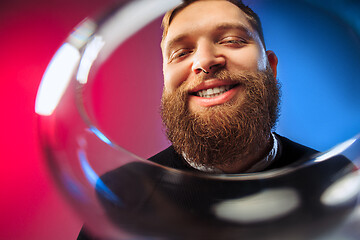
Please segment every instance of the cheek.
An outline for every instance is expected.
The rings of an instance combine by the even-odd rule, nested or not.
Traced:
[[[247,48],[249,49],[244,49],[235,56],[232,57],[233,61],[237,68],[239,68],[242,70],[249,70],[253,71],[264,70],[266,69],[266,59],[263,58],[266,57],[265,51],[263,55],[262,52],[259,48]]]
[[[166,91],[168,92],[172,92],[176,90],[183,82],[187,80],[188,76],[188,72],[187,72],[185,67],[181,65],[177,64],[177,66],[166,66],[163,68],[164,80],[164,86]]]

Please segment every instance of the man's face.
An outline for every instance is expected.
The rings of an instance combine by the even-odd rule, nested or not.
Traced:
[[[226,1],[197,1],[188,6],[177,14],[169,27],[167,36],[164,40],[163,51],[164,92],[171,94],[181,85],[186,84],[189,95],[188,101],[189,109],[193,112],[198,112],[213,106],[219,105],[239,99],[243,98],[243,87],[238,85],[234,86],[234,82],[221,80],[211,77],[204,77],[204,71],[213,72],[220,68],[224,68],[232,73],[238,73],[244,71],[264,71],[267,66],[267,55],[257,33],[252,28],[245,15],[238,7],[231,3]],[[223,93],[212,97],[211,94],[213,91]]]
[[[177,152],[184,154],[194,163],[217,167],[225,171],[242,171],[254,162],[242,162],[238,159],[243,159],[261,157],[269,144],[270,131],[276,122],[279,93],[277,83],[275,79],[277,58],[272,52],[266,52],[257,34],[252,28],[243,12],[235,5],[226,1],[196,1],[180,11],[174,18],[168,29],[168,33],[163,42],[163,53],[164,89],[162,103],[162,117],[167,130],[168,137]]]

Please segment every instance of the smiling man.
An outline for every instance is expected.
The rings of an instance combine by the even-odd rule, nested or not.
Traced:
[[[295,143],[271,132],[275,125],[278,117],[279,87],[276,77],[278,59],[274,52],[266,50],[260,20],[254,12],[240,1],[212,0],[199,0],[197,1],[187,1],[167,13],[162,21],[164,29],[162,43],[164,86],[161,111],[168,138],[172,142],[172,146],[151,158],[152,161],[175,168],[218,173],[232,173],[255,172],[285,166],[315,152],[311,149]]]

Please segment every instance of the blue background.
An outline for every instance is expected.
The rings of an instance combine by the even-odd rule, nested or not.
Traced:
[[[277,132],[294,140],[322,151],[326,150],[337,144],[354,136],[360,132],[360,46],[359,30],[360,10],[359,1],[292,1],[249,1],[245,2],[257,12],[262,21],[267,49],[273,50],[277,55],[279,60],[278,69],[278,79],[282,86],[282,93],[281,114],[277,127]]]

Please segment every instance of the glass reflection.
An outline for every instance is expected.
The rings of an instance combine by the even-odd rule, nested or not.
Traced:
[[[264,235],[271,239],[307,239],[333,237],[359,237],[360,233],[350,227],[359,223],[358,199],[360,187],[358,167],[360,154],[359,136],[353,138],[335,148],[284,168],[260,173],[244,174],[213,174],[191,173],[164,167],[146,160],[124,149],[105,132],[89,109],[85,92],[94,85],[96,72],[124,41],[148,23],[180,1],[124,1],[108,15],[97,20],[89,19],[81,23],[57,52],[44,75],[37,97],[36,111],[39,115],[39,128],[42,147],[47,157],[50,170],[59,187],[83,219],[89,232],[102,238],[127,239],[155,238],[182,239],[236,239],[240,236],[246,239],[264,239]]]

